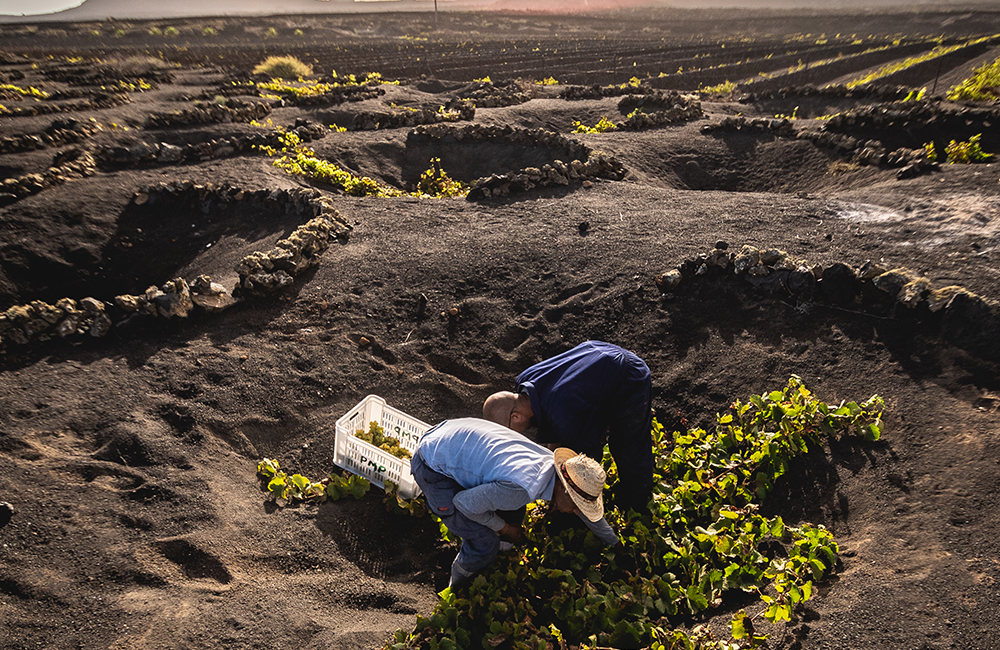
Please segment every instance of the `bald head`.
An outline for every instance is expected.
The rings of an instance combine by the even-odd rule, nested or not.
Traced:
[[[483,406],[483,419],[485,419],[505,426],[509,426],[510,415],[516,406],[517,396],[515,393],[508,391],[501,391],[493,394],[486,399]]]
[[[524,394],[517,394],[507,391],[502,391],[492,394],[485,402],[483,408],[483,418],[507,427],[519,433],[524,433],[532,424],[533,413],[529,398]]]

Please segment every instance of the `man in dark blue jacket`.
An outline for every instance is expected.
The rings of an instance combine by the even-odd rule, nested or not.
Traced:
[[[536,441],[551,447],[570,447],[600,461],[606,443],[618,468],[619,480],[616,496],[620,506],[645,511],[651,495],[653,465],[651,431],[651,381],[649,368],[638,356],[620,347],[600,341],[587,341],[566,352],[533,365],[521,373],[516,380],[515,392],[502,391],[491,395],[484,404],[482,417],[522,433],[533,425],[537,427]]]

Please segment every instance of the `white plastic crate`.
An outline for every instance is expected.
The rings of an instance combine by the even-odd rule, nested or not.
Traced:
[[[397,484],[399,496],[410,500],[421,493],[411,473],[409,459],[401,459],[377,447],[358,438],[353,434],[360,429],[367,431],[372,420],[383,427],[386,435],[399,439],[400,445],[412,452],[416,450],[419,440],[431,426],[388,405],[384,399],[375,395],[369,395],[335,423],[335,448],[334,463],[354,474],[364,477],[380,488],[384,488],[387,480]]]

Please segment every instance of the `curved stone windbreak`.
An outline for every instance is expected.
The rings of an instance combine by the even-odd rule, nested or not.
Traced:
[[[545,187],[575,183],[585,183],[592,179],[622,180],[627,172],[623,165],[613,156],[600,152],[591,152],[586,161],[574,159],[567,163],[557,159],[539,168],[529,167],[519,170],[478,179],[472,183],[466,199],[471,201],[520,193],[539,187]]]
[[[508,80],[497,82],[485,81],[476,83],[470,91],[463,91],[462,100],[471,100],[478,108],[489,108],[504,107],[522,104],[528,102],[533,98],[531,94],[525,90],[527,83],[520,80]]]
[[[621,162],[611,155],[594,151],[582,143],[559,133],[542,129],[519,129],[509,126],[490,126],[478,124],[470,124],[459,127],[444,125],[419,126],[408,133],[408,141],[436,140],[460,143],[500,142],[522,146],[541,147],[564,153],[569,160],[557,159],[540,167],[530,167],[480,178],[472,182],[466,200],[473,200],[510,195],[541,187],[582,182],[595,178],[622,180],[627,172]]]
[[[939,163],[929,160],[924,149],[911,149],[903,147],[890,151],[878,140],[869,140],[831,131],[825,128],[796,130],[792,121],[786,118],[748,118],[739,116],[723,118],[720,122],[705,125],[701,127],[701,133],[706,134],[721,132],[765,133],[779,137],[794,138],[811,141],[814,145],[832,149],[844,155],[851,154],[851,162],[858,164],[898,169],[897,178],[908,178],[941,168]]]
[[[239,155],[255,153],[265,146],[278,150],[284,146],[281,132],[263,132],[242,136],[233,136],[229,138],[221,138],[199,143],[188,143],[182,146],[174,145],[165,142],[153,143],[142,142],[126,146],[102,147],[94,150],[94,156],[102,169],[129,168],[139,165],[172,165],[187,162],[197,162]],[[284,129],[285,133],[293,133],[303,142],[310,142],[326,136],[330,129],[319,124],[300,118],[293,125]]]
[[[319,94],[299,95],[292,93],[281,93],[282,100],[290,105],[301,106],[334,105],[349,102],[357,102],[377,98],[385,94],[385,90],[378,86],[355,85],[347,85],[334,88],[327,92]]]
[[[607,97],[618,97],[626,95],[636,95],[653,93],[652,89],[645,85],[640,83],[637,87],[628,84],[620,85],[601,86],[597,84],[586,86],[570,86],[560,91],[559,95],[559,99],[570,100],[600,99]]]
[[[647,95],[627,95],[619,101],[618,108],[621,113],[627,115],[626,120],[620,124],[619,128],[627,130],[642,130],[699,119],[704,116],[699,96],[691,94],[682,94],[676,91],[657,91]]]
[[[114,85],[121,81],[145,82],[151,84],[173,84],[175,76],[172,71],[153,66],[166,65],[161,61],[151,59],[145,63],[114,65],[93,65],[93,63],[69,64],[45,67],[41,72],[46,79],[76,86],[105,86]]]
[[[152,113],[146,119],[142,127],[146,129],[169,128],[173,127],[206,124],[242,122],[246,123],[264,118],[271,113],[271,104],[262,102],[244,102],[230,98],[228,105],[214,104],[210,106],[198,107],[165,113]]]
[[[816,97],[874,100],[889,102],[901,100],[913,93],[913,89],[905,86],[878,84],[869,84],[852,88],[842,84],[837,84],[825,86],[818,86],[810,84],[794,85],[786,85],[776,89],[762,90],[753,90],[743,95],[737,100],[741,103],[751,103],[773,99],[792,99]],[[754,84],[749,88],[757,88]]]
[[[66,112],[75,112],[104,109],[127,104],[131,101],[127,93],[95,93],[92,98],[82,101],[57,104],[46,102],[34,102],[24,107],[6,108],[6,112],[0,114],[4,117],[13,117],[34,116]]]
[[[0,154],[17,153],[76,143],[89,138],[102,129],[98,124],[91,122],[81,122],[73,118],[55,119],[42,132],[12,135],[0,138]]]
[[[684,261],[676,267],[655,276],[655,282],[663,293],[677,292],[699,279],[732,279],[768,295],[792,299],[799,305],[818,303],[882,317],[899,315],[898,309],[937,328],[946,340],[984,359],[1000,363],[1000,349],[995,345],[1000,338],[1000,303],[954,285],[936,287],[931,280],[907,268],[887,268],[870,260],[857,269],[840,262],[826,267],[795,258],[778,249],[761,249],[745,244],[738,253],[730,251],[726,242],[719,242],[713,250]]]
[[[897,129],[931,131],[942,133],[964,132],[970,130],[985,131],[995,129],[1000,117],[1000,108],[942,107],[936,103],[924,102],[898,102],[900,103],[865,106],[832,116],[826,121],[827,129],[835,131],[853,131],[862,129],[876,131],[881,131]]]
[[[323,93],[301,94],[290,92],[276,92],[260,89],[257,83],[272,81],[268,78],[259,76],[254,78],[233,79],[224,84],[193,97],[185,95],[182,99],[186,101],[196,100],[211,101],[218,97],[259,97],[262,93],[280,97],[285,104],[301,106],[330,105],[374,99],[384,95],[385,91],[380,84],[347,84],[332,87],[329,91]],[[336,80],[324,80],[320,83],[336,83]]]
[[[61,184],[73,179],[96,175],[97,171],[95,159],[90,152],[77,148],[73,148],[56,156],[52,166],[42,173],[28,174],[20,177],[5,179],[0,185],[0,207],[5,206],[50,187]]]
[[[440,109],[407,109],[375,112],[365,111],[354,114],[353,121],[349,128],[354,131],[412,127],[462,121],[470,121],[474,119],[476,107],[475,103],[470,101],[451,100]]]
[[[564,153],[570,159],[585,158],[591,150],[583,143],[560,133],[543,129],[526,129],[513,127],[509,125],[500,126],[496,125],[470,124],[459,127],[443,125],[423,125],[415,128],[408,133],[407,141],[436,140],[449,141],[457,143],[467,142],[472,143],[498,141],[514,145],[542,147]]]
[[[60,338],[75,341],[102,337],[117,328],[131,328],[142,322],[160,319],[184,319],[196,314],[213,314],[224,310],[240,302],[277,292],[293,283],[296,276],[318,263],[334,238],[346,236],[352,228],[337,213],[330,199],[313,189],[247,191],[229,186],[198,185],[188,180],[151,186],[133,196],[133,203],[140,205],[168,201],[185,204],[196,200],[209,211],[237,203],[267,202],[303,216],[307,221],[268,251],[259,251],[245,257],[236,267],[240,281],[230,290],[203,274],[190,281],[176,277],[159,286],[151,286],[139,295],[122,294],[107,302],[91,297],[78,300],[63,297],[54,304],[37,301],[11,307],[0,314],[0,353],[9,351],[11,345],[24,346]]]

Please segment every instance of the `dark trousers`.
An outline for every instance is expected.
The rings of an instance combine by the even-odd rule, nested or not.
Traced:
[[[453,502],[454,495],[466,489],[453,479],[428,467],[417,450],[410,461],[412,474],[424,494],[431,512],[438,517],[451,533],[461,538],[460,550],[452,564],[450,586],[455,586],[493,562],[497,556],[500,546],[500,539],[498,533],[490,528],[469,519],[455,508]]]

